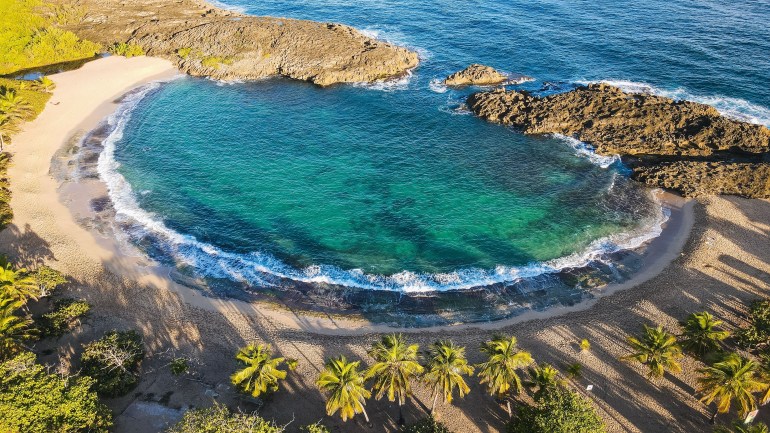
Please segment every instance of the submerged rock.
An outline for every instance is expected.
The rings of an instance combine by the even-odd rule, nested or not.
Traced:
[[[83,37],[108,45],[118,41],[126,41],[140,45],[150,55],[167,58],[176,63],[181,71],[189,74],[227,80],[242,79],[256,79],[277,75],[308,81],[324,86],[336,83],[353,82],[369,82],[401,75],[418,64],[418,54],[407,49],[370,38],[350,26],[301,20],[251,16],[216,8],[194,0],[182,0],[171,3],[164,0],[85,0],[81,3],[87,13],[82,21],[70,27]]]
[[[556,133],[576,138],[595,147],[597,153],[604,155],[618,154],[634,171],[634,178],[651,185],[675,190],[687,196],[710,194],[731,194],[749,197],[770,197],[770,185],[767,180],[768,166],[766,159],[770,150],[770,131],[766,127],[733,120],[722,116],[714,107],[689,101],[676,101],[668,98],[647,94],[630,94],[607,84],[591,84],[571,91],[540,98],[524,92],[499,90],[473,94],[467,99],[468,106],[475,114],[488,120],[512,126],[527,134],[541,134]]]
[[[463,70],[449,75],[444,81],[445,85],[455,86],[474,85],[494,85],[503,83],[508,81],[509,77],[488,66],[477,64],[472,64]]]

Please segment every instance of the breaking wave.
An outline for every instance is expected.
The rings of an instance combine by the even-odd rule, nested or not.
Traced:
[[[103,150],[98,159],[97,170],[107,189],[114,206],[116,221],[132,228],[128,236],[133,239],[151,238],[157,240],[163,253],[172,257],[179,264],[193,267],[200,274],[215,278],[225,278],[259,286],[271,285],[277,278],[309,283],[324,283],[364,289],[398,291],[411,293],[470,289],[500,283],[510,283],[547,274],[554,274],[567,269],[584,267],[596,262],[608,262],[610,254],[623,250],[633,249],[658,236],[669,215],[668,210],[658,203],[656,216],[640,229],[595,240],[583,251],[556,259],[519,266],[500,265],[492,269],[468,268],[448,273],[426,274],[404,271],[391,275],[368,274],[359,269],[346,270],[335,266],[321,264],[299,269],[289,266],[270,254],[262,252],[239,254],[225,251],[216,246],[197,240],[194,236],[183,234],[169,228],[158,215],[148,212],[140,207],[131,186],[118,170],[120,165],[115,159],[116,146],[123,136],[126,125],[132,113],[144,98],[161,85],[156,82],[145,86],[126,96],[119,107],[107,120],[110,132],[103,142]]]

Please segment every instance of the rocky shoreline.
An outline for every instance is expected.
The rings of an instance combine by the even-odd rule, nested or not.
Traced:
[[[122,2],[111,0],[79,0],[76,5],[84,12],[82,19],[66,27],[80,36],[108,46],[117,42],[126,42],[140,45],[148,55],[172,60],[183,73],[226,80],[257,79],[273,76],[282,76],[307,81],[323,86],[339,83],[358,82],[371,82],[405,74],[420,62],[416,52],[367,37],[355,29],[346,25],[282,18],[252,16],[217,8],[198,0],[183,0],[172,3],[161,0],[133,0]]]
[[[618,88],[605,84],[590,84],[568,92],[542,97],[533,96],[526,92],[501,89],[473,94],[468,97],[467,103],[471,111],[484,119],[513,127],[526,134],[560,134],[576,138],[593,146],[599,155],[620,155],[624,163],[633,169],[633,178],[648,185],[673,190],[687,197],[715,194],[729,194],[752,198],[770,198],[770,130],[765,127],[723,117],[714,107],[689,101],[677,101],[656,95],[627,93]]]

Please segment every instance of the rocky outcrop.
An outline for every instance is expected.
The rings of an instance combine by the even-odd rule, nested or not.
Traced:
[[[494,85],[501,84],[508,81],[508,76],[499,72],[493,68],[488,66],[477,64],[472,64],[463,70],[449,75],[444,81],[444,85],[455,86],[478,85]]]
[[[473,94],[468,99],[468,106],[475,114],[488,120],[512,126],[527,134],[541,134],[556,133],[574,137],[595,147],[597,153],[605,155],[618,154],[634,171],[635,178],[649,185],[675,190],[687,196],[711,194],[731,194],[749,197],[770,197],[770,185],[767,180],[770,145],[770,131],[766,127],[733,120],[723,116],[711,106],[646,94],[631,94],[605,84],[591,84],[571,91],[541,98],[523,92],[499,90]]]
[[[336,83],[355,82],[369,82],[401,75],[418,64],[418,54],[407,49],[367,37],[351,27],[343,25],[282,18],[257,17],[215,8],[195,0],[182,0],[174,2],[163,0],[81,0],[80,4],[87,12],[83,20],[70,27],[83,37],[108,45],[120,40],[138,44],[150,55],[168,58],[175,62],[183,72],[198,76],[208,76],[219,79],[256,79],[277,75],[308,81],[324,86]]]

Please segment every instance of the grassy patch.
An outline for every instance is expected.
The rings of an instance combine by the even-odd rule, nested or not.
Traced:
[[[34,120],[40,112],[42,112],[51,96],[51,94],[49,93],[35,88],[35,82],[30,81],[16,80],[5,78],[0,78],[0,88],[10,89],[17,92],[19,96],[27,101],[32,106],[33,114],[24,120],[29,121]]]
[[[76,8],[57,7],[40,0],[0,0],[0,75],[10,74],[16,71],[91,57],[97,54],[101,49],[99,45],[90,41],[82,40],[72,32],[56,27],[57,24],[64,24],[81,19],[86,11]]]

